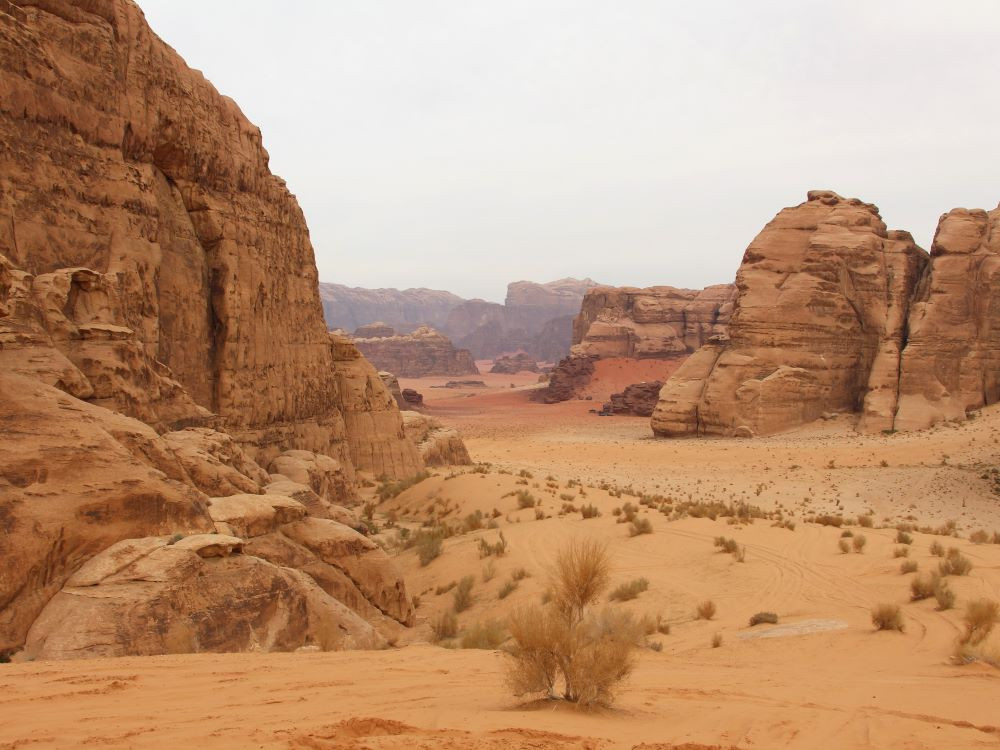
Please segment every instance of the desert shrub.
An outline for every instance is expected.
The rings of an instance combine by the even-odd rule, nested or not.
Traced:
[[[717,648],[721,646],[723,641],[723,637],[721,633],[715,633],[712,638],[711,643],[712,648]]]
[[[697,619],[711,620],[715,616],[717,609],[713,601],[709,600],[705,600],[698,605],[696,609],[696,615]]]
[[[429,478],[430,474],[425,471],[411,477],[392,482],[386,482],[380,485],[376,490],[376,495],[380,502],[396,497],[404,491]]]
[[[490,582],[496,575],[496,566],[494,561],[490,560],[482,569],[482,579],[484,583]]]
[[[457,585],[453,594],[453,608],[456,613],[462,612],[468,609],[471,605],[473,600],[472,591],[475,581],[474,577],[470,575],[462,578]]]
[[[593,541],[573,542],[558,554],[549,582],[550,604],[545,607],[530,606],[515,611],[507,622],[513,643],[507,649],[510,659],[506,681],[515,695],[543,694],[583,705],[606,704],[612,701],[616,687],[630,674],[634,666],[634,653],[641,636],[640,627],[628,613],[610,609],[594,615],[588,610],[608,587],[610,563],[606,547]]]
[[[944,557],[945,553],[945,549],[941,543],[935,540],[930,546],[929,550],[932,555],[938,557]]]
[[[841,553],[846,554],[850,552],[850,546],[849,542],[845,539],[838,539],[838,547]]]
[[[449,583],[436,587],[434,593],[439,596],[449,592],[456,587],[458,582],[454,580]]]
[[[521,567],[514,569],[511,573],[511,579],[515,581],[519,581],[524,579],[530,577],[530,575],[526,569]]]
[[[954,605],[956,600],[956,596],[954,592],[949,586],[946,580],[940,579],[934,589],[934,596],[937,602],[937,609],[941,611],[951,609]]]
[[[865,535],[859,534],[852,539],[852,547],[855,553],[862,553],[867,541]]]
[[[979,529],[979,530],[972,532],[969,537],[970,541],[976,544],[982,544],[990,542],[990,535],[985,529]]]
[[[745,562],[746,552],[745,546],[741,546],[733,553],[733,557],[735,561],[741,563]]]
[[[876,606],[871,612],[871,616],[872,622],[876,630],[895,630],[900,632],[904,632],[904,624],[902,614],[899,606],[895,604],[883,603]]]
[[[639,578],[620,585],[611,592],[608,599],[612,601],[628,601],[636,598],[641,593],[647,590],[649,586],[649,581],[645,578]]]
[[[738,549],[739,546],[735,539],[720,536],[714,539],[714,544],[721,552],[730,553],[735,553]]]
[[[942,576],[954,575],[959,576],[967,575],[971,570],[973,566],[971,561],[967,558],[956,548],[952,547],[948,551],[947,555],[943,561],[939,564],[939,570]]]
[[[527,490],[519,490],[516,494],[517,501],[519,510],[520,509],[534,508],[536,504],[536,498]]]
[[[484,516],[482,512],[478,510],[466,516],[462,523],[462,531],[466,533],[478,530],[484,528]]]
[[[776,624],[778,621],[778,617],[776,613],[772,612],[766,612],[762,611],[752,615],[749,621],[749,626],[753,627],[759,624]]]
[[[507,581],[501,588],[498,593],[498,599],[504,599],[516,590],[519,584],[515,581]]]
[[[844,529],[841,533],[841,538],[849,538],[854,536],[854,534],[852,530],[848,529]]]
[[[522,478],[529,479],[533,479],[533,474],[527,470],[523,469],[518,472],[518,476]]]
[[[964,645],[978,645],[988,638],[993,628],[1000,620],[1000,605],[997,601],[985,599],[971,601],[967,604],[963,622],[965,629],[960,642]]]
[[[897,534],[895,539],[896,543],[901,544],[909,545],[913,543],[913,539],[911,535],[905,531],[901,530],[897,530]]]
[[[545,515],[544,511],[540,508],[536,508],[534,513],[535,521],[545,520]]]
[[[484,537],[479,538],[478,542],[478,546],[480,558],[492,556],[500,557],[506,554],[507,548],[507,542],[502,531],[500,531],[497,542],[491,543]]]
[[[939,584],[940,576],[937,572],[932,572],[927,575],[917,575],[911,582],[911,600],[916,601],[923,600],[929,598],[934,595],[934,591]]]
[[[424,532],[421,529],[415,536],[415,545],[419,561],[421,566],[426,566],[440,555],[443,547],[443,534],[435,532]]]
[[[592,504],[580,507],[580,512],[583,519],[589,519],[598,517],[601,515],[599,509]]]
[[[893,555],[894,558],[904,558],[909,556],[910,551],[909,547],[904,546],[895,548]]]
[[[495,620],[488,620],[483,622],[479,622],[466,629],[462,634],[460,640],[460,646],[464,649],[485,649],[490,650],[498,648],[506,638],[505,630],[502,622]]]
[[[994,531],[991,540],[992,544],[995,544],[1000,545],[1000,531]]]
[[[663,646],[662,642],[656,641],[651,641],[647,643],[647,647],[651,650],[657,652],[662,652]]]
[[[439,617],[433,620],[431,624],[433,638],[435,642],[454,637],[458,631],[457,616],[452,611],[447,611],[442,613]]]
[[[821,525],[831,526],[839,528],[843,525],[844,521],[843,517],[839,515],[824,514],[816,517],[815,522]]]
[[[900,573],[904,575],[916,572],[918,568],[918,562],[911,560],[905,560],[900,567]]]
[[[859,515],[857,519],[857,525],[861,527],[868,528],[873,528],[873,519],[871,515]]]
[[[629,536],[635,537],[639,535],[650,534],[654,531],[651,522],[648,518],[643,518],[635,517],[632,521],[629,530]]]

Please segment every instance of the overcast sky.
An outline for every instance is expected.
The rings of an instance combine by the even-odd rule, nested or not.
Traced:
[[[732,280],[747,243],[780,208],[801,202],[809,188],[827,188],[876,203],[890,228],[906,228],[928,249],[939,214],[955,206],[994,208],[1000,199],[1000,95],[1000,2],[993,0],[765,1],[567,0],[139,0],[153,29],[261,127],[273,171],[286,179],[308,219],[321,280],[368,287],[424,286],[502,301],[507,281],[589,276],[606,284],[700,286]]]

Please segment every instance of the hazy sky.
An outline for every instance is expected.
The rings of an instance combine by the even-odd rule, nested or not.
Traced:
[[[508,280],[589,276],[607,284],[698,286],[732,280],[746,244],[780,208],[803,201],[809,188],[828,188],[878,204],[889,227],[908,229],[928,249],[939,214],[955,206],[993,208],[1000,199],[1000,95],[1000,1],[984,0],[678,2],[654,0],[139,0],[153,28],[261,127],[273,171],[285,178],[302,205],[310,227],[321,280],[360,286],[423,286],[501,301]]]

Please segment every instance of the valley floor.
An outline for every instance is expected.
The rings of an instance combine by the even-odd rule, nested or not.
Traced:
[[[414,530],[430,519],[458,524],[477,510],[497,528],[474,528],[446,539],[440,556],[422,567],[412,549],[397,552],[410,593],[419,597],[418,622],[391,650],[374,652],[196,655],[0,665],[0,749],[87,746],[132,747],[392,748],[647,748],[982,748],[1000,746],[1000,670],[981,662],[957,665],[950,659],[966,602],[978,598],[1000,599],[1000,544],[974,544],[967,538],[974,529],[1000,530],[1000,503],[990,470],[1000,462],[1000,408],[987,409],[975,420],[918,434],[858,436],[842,416],[785,435],[751,440],[653,440],[646,419],[596,416],[590,412],[631,373],[609,371],[591,387],[591,399],[543,407],[527,401],[536,376],[484,376],[485,390],[430,389],[439,379],[402,382],[423,392],[430,415],[461,428],[474,459],[491,465],[486,470],[441,470],[382,504],[376,517]],[[473,605],[458,615],[460,633],[542,599],[547,569],[563,544],[586,537],[607,541],[613,565],[612,586],[645,577],[649,589],[619,606],[669,625],[669,634],[651,634],[613,709],[582,713],[560,703],[517,700],[504,686],[505,656],[499,651],[432,646],[431,623],[453,607],[453,581],[473,575]],[[958,597],[955,609],[938,612],[934,599],[912,602],[903,560],[917,563],[918,573],[937,569],[932,543],[959,548],[974,565],[969,575],[947,578]],[[667,497],[673,507],[685,502],[747,502],[781,514],[794,530],[760,518],[751,524],[731,524],[726,516],[671,519],[657,508]],[[850,528],[868,541],[861,554],[840,552],[842,529],[803,520],[823,512],[852,518],[869,511],[880,528]],[[661,498],[637,512],[652,524],[652,533],[631,537],[615,512],[643,492]],[[882,601],[901,605],[905,632],[874,632],[869,611]],[[897,523],[936,526],[954,519],[961,538],[914,531],[909,545],[897,542]],[[714,548],[715,537],[732,537],[746,552],[744,563]],[[479,541],[497,542],[502,531],[508,547],[503,556],[480,558]],[[774,611],[780,624],[749,627],[748,618],[758,611]],[[706,599],[718,606],[713,620],[695,619],[695,608]],[[593,505],[601,516],[587,519],[565,506]],[[516,492],[530,493],[535,506],[521,507]],[[398,533],[390,528],[380,538],[392,549]]]

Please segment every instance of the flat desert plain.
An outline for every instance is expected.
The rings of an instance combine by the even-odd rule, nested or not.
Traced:
[[[374,511],[382,542],[395,554],[411,595],[419,598],[417,626],[396,634],[396,647],[378,652],[209,654],[0,665],[0,748],[96,747],[477,748],[982,748],[1000,746],[1000,670],[986,662],[953,660],[967,601],[1000,598],[1000,543],[969,541],[976,530],[1000,531],[1000,498],[994,473],[1000,451],[1000,408],[988,408],[967,422],[918,433],[866,436],[854,433],[847,416],[834,416],[793,432],[757,439],[654,440],[645,419],[593,415],[607,395],[627,383],[667,376],[663,365],[604,361],[583,399],[545,407],[528,401],[536,374],[484,375],[485,389],[438,389],[444,378],[402,381],[424,393],[427,414],[461,430],[477,467],[438,468],[420,483],[388,492]],[[649,622],[647,639],[612,708],[582,711],[560,702],[514,697],[505,685],[506,655],[498,648],[471,648],[518,606],[541,602],[554,556],[570,541],[589,538],[607,542],[612,562],[611,588],[645,578],[645,588],[628,601],[612,603]],[[957,598],[953,608],[940,610],[934,597],[911,602],[911,581],[938,568],[942,558],[931,553],[933,544],[956,549],[973,564],[968,574],[945,579]],[[401,528],[414,535],[426,523],[450,523],[456,531],[426,566],[400,539]],[[439,640],[432,627],[454,609],[457,582],[472,576],[471,604],[457,615],[457,634]],[[904,631],[875,631],[870,610],[882,602],[901,606]],[[632,536],[623,518],[633,512],[652,532]],[[778,623],[750,626],[748,621],[757,612],[774,612]],[[714,544],[718,536],[733,540],[740,554],[727,554]],[[740,519],[711,509],[721,504],[757,517]],[[695,615],[706,600],[716,605],[710,620]],[[504,554],[483,556],[482,546],[501,542]],[[841,527],[806,520],[824,516],[843,519]],[[982,650],[1000,649],[996,631]],[[873,527],[859,527],[857,516],[868,515]],[[585,505],[600,514],[583,518]]]

